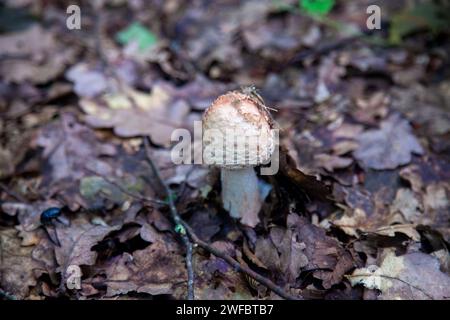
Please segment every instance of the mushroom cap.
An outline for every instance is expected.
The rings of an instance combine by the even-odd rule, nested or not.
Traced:
[[[272,120],[264,105],[253,96],[236,91],[232,91],[218,97],[204,113],[202,122],[203,128],[203,157],[204,163],[228,169],[238,169],[255,166],[269,161],[275,147],[275,141],[272,126]]]

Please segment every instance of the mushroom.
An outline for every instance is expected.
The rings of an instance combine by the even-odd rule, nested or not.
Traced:
[[[240,219],[243,224],[254,228],[259,221],[258,214],[262,205],[262,201],[258,186],[258,179],[253,167],[269,162],[275,147],[275,143],[272,128],[272,119],[262,101],[258,96],[236,91],[231,91],[219,97],[208,107],[203,116],[202,124],[203,128],[203,160],[205,164],[221,167],[222,200],[224,209],[229,211],[230,216]]]

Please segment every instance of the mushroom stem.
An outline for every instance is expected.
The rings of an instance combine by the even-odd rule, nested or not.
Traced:
[[[231,169],[233,170],[221,168],[222,195],[223,207],[230,212],[230,216],[241,219],[241,223],[253,227],[259,222],[258,214],[261,207],[261,202],[258,184],[258,179],[252,166],[247,168],[239,169]]]

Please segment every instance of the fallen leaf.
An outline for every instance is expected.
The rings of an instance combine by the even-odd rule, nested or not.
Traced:
[[[111,232],[120,228],[121,225],[109,227],[111,226],[93,225],[91,224],[83,218],[78,218],[73,220],[72,219],[70,226],[68,227],[58,225],[56,229],[56,234],[60,244],[60,246],[55,246],[55,254],[56,260],[59,265],[64,270],[71,265],[75,265],[79,266],[84,265],[92,265],[96,262],[97,252],[92,250],[92,247],[102,240],[107,235]]]
[[[340,141],[334,144],[332,148],[333,154],[340,156],[350,152],[358,148],[358,144],[356,141],[346,140],[342,140],[344,141]]]
[[[87,64],[80,63],[70,68],[66,73],[66,78],[74,83],[74,87],[73,89],[78,96],[83,97],[91,98],[105,92],[109,86],[108,81],[104,74],[96,70],[91,70]]]
[[[229,86],[221,82],[216,81],[212,81],[204,76],[200,75],[196,75],[196,76],[192,81],[181,87],[177,89],[175,93],[177,97],[186,100],[193,109],[198,110],[204,110],[211,105],[216,98],[231,89]]]
[[[342,215],[339,219],[335,219],[331,220],[332,224],[338,227],[347,234],[354,237],[359,238],[361,233],[369,233],[387,236],[391,237],[395,237],[397,232],[405,234],[415,241],[420,241],[420,235],[415,228],[416,224],[395,224],[384,226],[385,220],[369,219],[363,210],[359,208],[356,208],[351,215],[347,214]]]
[[[141,227],[140,232],[140,237],[145,241],[153,243],[157,241],[161,238],[161,236],[153,226],[147,223],[146,223]]]
[[[386,235],[384,236],[394,237],[396,232],[397,233],[401,233],[405,234],[413,240],[419,242],[420,240],[420,235],[416,229],[416,225],[412,224],[396,224],[388,226],[378,228],[373,231],[373,233],[380,235]]]
[[[201,239],[205,241],[210,241],[212,237],[220,231],[220,227],[222,223],[220,218],[218,217],[216,213],[210,210],[196,210],[195,214],[189,219],[189,224],[194,230],[199,237]]]
[[[47,158],[52,169],[51,174],[51,180],[56,181],[69,177],[76,181],[85,175],[87,167],[106,176],[110,175],[112,169],[109,164],[104,161],[99,159],[100,156],[112,156],[116,154],[116,151],[112,145],[99,143],[93,131],[76,121],[74,115],[70,114],[63,114],[60,121],[52,123],[43,128],[37,140],[37,145],[44,147],[44,157]]]
[[[307,22],[297,17],[293,16],[286,19],[271,19],[269,20],[263,19],[259,21],[251,28],[245,28],[243,31],[243,37],[249,49],[253,52],[258,52],[267,58],[277,59],[275,52],[282,50],[284,54],[295,49],[300,47],[303,44],[302,37],[306,32],[303,30],[307,30]]]
[[[255,247],[255,255],[264,265],[268,269],[274,271],[278,271],[281,269],[280,258],[276,247],[271,239],[263,237],[259,237],[256,242]]]
[[[195,295],[196,299],[223,300],[231,300],[254,299],[249,289],[249,286],[242,274],[232,267],[222,259],[210,254],[209,259],[198,254],[194,255],[194,262],[196,274],[195,291]],[[237,251],[232,243],[223,241],[217,241],[212,243],[213,247],[235,258]],[[178,294],[177,297],[185,299],[185,290],[183,290],[183,295]],[[246,264],[239,256],[240,263]]]
[[[423,150],[413,133],[409,123],[398,115],[392,115],[386,120],[381,122],[380,129],[370,130],[365,131],[358,137],[359,147],[353,153],[356,159],[360,161],[364,167],[381,170],[386,169],[393,169],[401,165],[408,164],[411,160],[411,153],[422,154]]]
[[[421,219],[421,224],[425,224],[430,225],[442,231],[442,229],[448,229],[448,214],[450,211],[450,204],[449,199],[450,187],[449,183],[441,182],[439,183],[433,183],[427,186],[423,198],[424,216],[422,220]]]
[[[322,182],[317,180],[314,176],[305,174],[299,170],[295,161],[289,154],[287,149],[283,146],[281,146],[280,151],[280,169],[277,175],[288,180],[288,183],[293,185],[296,190],[303,190],[310,196],[324,201],[328,201],[327,200],[331,193],[329,187]]]
[[[376,92],[367,99],[357,98],[355,102],[359,109],[352,114],[353,118],[359,122],[369,124],[374,124],[378,122],[377,118],[378,119],[384,119],[389,111],[388,107],[390,100],[388,96],[383,92]]]
[[[0,230],[0,250],[2,259],[0,267],[1,272],[0,283],[1,288],[8,293],[23,299],[29,295],[30,287],[35,286],[37,281],[33,270],[40,268],[39,263],[34,260],[31,255],[33,248],[21,246],[21,240],[17,235],[17,231],[13,229]]]
[[[432,86],[425,86],[417,81],[415,83],[404,88],[394,88],[393,95],[392,107],[408,117],[408,119],[421,126],[421,130],[427,138],[447,134],[450,130],[450,117],[447,111],[449,85],[448,81],[441,81],[440,85]],[[436,143],[432,143],[431,148],[436,149]]]
[[[55,35],[37,25],[35,25],[22,32],[8,34],[0,37],[0,46],[2,54],[20,57],[17,59],[3,59],[0,63],[0,72],[6,81],[18,83],[26,81],[30,81],[37,84],[43,84],[56,77],[63,72],[67,64],[71,62],[76,55],[76,46],[66,46],[62,43],[57,41]]]
[[[248,258],[250,262],[259,267],[264,269],[268,269],[267,268],[263,262],[256,256],[256,254],[251,251],[248,244],[248,241],[245,239],[244,238],[242,251],[244,255]]]
[[[418,165],[413,164],[408,166],[407,166],[400,171],[399,174],[402,178],[409,182],[411,185],[412,190],[417,193],[420,193],[423,185],[423,183],[421,175],[420,168]]]
[[[419,252],[411,253],[397,257],[392,251],[388,251],[379,267],[373,265],[366,268],[360,268],[355,270],[351,275],[347,276],[353,286],[359,284],[361,284],[368,288],[381,290],[381,295],[379,298],[385,300],[422,300],[427,299],[438,300],[447,299],[450,295],[450,277],[439,270],[439,261],[435,258],[429,255]]]
[[[163,242],[155,242],[144,249],[133,252],[133,254],[125,253],[115,258],[105,269],[106,277],[107,291],[106,296],[110,297],[134,291],[147,293],[152,295],[171,294],[176,284],[183,284],[186,280],[186,271],[182,256],[177,252],[171,252]]]
[[[1,148],[3,149],[0,149],[0,178],[5,178],[13,174],[15,168],[12,154],[9,150],[5,149]]]
[[[422,205],[417,198],[414,193],[410,189],[404,188],[400,188],[397,192],[396,197],[390,209],[391,213],[400,212],[403,216],[408,222],[419,222],[419,220],[422,216],[422,209],[423,211]]]
[[[299,276],[303,268],[307,266],[309,261],[305,253],[305,243],[299,241],[295,233],[288,229],[284,231],[278,228],[272,228],[270,234],[271,238],[276,244],[279,254],[279,263],[280,265],[279,270],[288,283],[294,283]]]
[[[173,184],[180,184],[186,182],[190,186],[194,188],[199,188],[203,186],[207,183],[206,179],[209,173],[209,170],[210,169],[195,165],[185,165],[181,164],[176,166],[175,171],[175,175],[171,176],[167,181],[168,183]]]
[[[174,129],[180,128],[184,127],[183,121],[191,109],[184,100],[172,101],[168,90],[162,85],[155,85],[150,94],[137,91],[125,85],[123,85],[121,90],[115,93],[107,93],[96,99],[91,99],[85,98],[80,101],[80,105],[84,112],[87,114],[85,120],[88,124],[96,128],[113,128],[116,135],[127,138],[136,136],[149,135],[155,144],[167,146],[171,145],[171,135]]]
[[[448,188],[441,184],[431,184],[426,187],[426,192],[424,196],[424,202],[425,210],[430,210],[449,209],[449,202],[448,198],[447,193]]]
[[[353,163],[353,159],[334,155],[324,154],[318,154],[314,156],[315,161],[317,161],[317,166],[321,167],[326,169],[327,171],[332,172],[336,169],[341,169],[345,168],[349,166]]]
[[[304,270],[313,270],[314,277],[318,278],[323,280],[322,284],[325,289],[329,288],[333,285],[341,282],[344,275],[347,272],[353,267],[353,260],[351,256],[339,243],[335,238],[327,236],[325,230],[312,224],[305,219],[294,214],[290,214],[287,219],[288,228],[294,230],[296,236],[297,242],[303,242],[305,246],[303,254],[307,257],[308,263]]]
[[[363,132],[363,126],[355,124],[343,123],[338,128],[333,131],[333,137],[336,138],[357,139],[359,135]]]

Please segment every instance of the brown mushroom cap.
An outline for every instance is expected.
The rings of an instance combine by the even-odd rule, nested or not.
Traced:
[[[216,152],[204,152],[203,157],[205,163],[222,167],[228,169],[237,169],[254,166],[268,162],[274,150],[274,138],[272,130],[272,122],[270,116],[264,106],[257,100],[251,96],[237,91],[232,91],[217,98],[205,112],[203,116],[203,151],[212,150]],[[213,138],[205,132],[212,129],[218,130],[223,139],[220,136]],[[231,142],[234,148],[229,148]],[[221,147],[226,145],[226,149]]]

